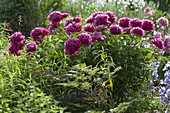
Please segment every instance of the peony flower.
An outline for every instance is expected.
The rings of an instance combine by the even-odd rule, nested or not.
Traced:
[[[107,29],[108,28],[110,24],[112,24],[116,22],[116,18],[114,14],[114,12],[106,11],[108,12],[97,12],[93,13],[90,17],[86,19],[86,23],[93,23],[96,28],[100,30],[100,29],[104,30],[102,29]]]
[[[82,29],[82,25],[78,23],[72,23],[68,25],[65,27],[65,29],[67,34],[69,34],[73,32],[80,32]]]
[[[124,18],[120,18],[118,21],[118,25],[121,27],[126,28],[124,27],[129,27],[129,22],[131,19],[127,17],[122,17]]]
[[[63,19],[63,15],[58,11],[53,11],[49,16],[48,14],[48,19],[49,17],[50,22],[59,22]]]
[[[94,26],[98,27],[99,26],[106,26],[104,27],[108,28],[110,22],[109,21],[109,16],[105,14],[98,14],[95,18],[94,22]]]
[[[156,32],[154,36],[154,38],[158,38],[162,39],[162,33],[160,32]]]
[[[21,35],[23,34],[19,32],[16,32],[10,36],[10,42],[13,44],[17,44],[21,42],[23,40],[25,40],[25,36]]]
[[[141,28],[139,27],[135,27],[131,29],[130,32],[130,33],[135,35],[138,36],[144,36],[145,35],[145,31]]]
[[[19,56],[21,55],[21,53],[18,49],[16,45],[10,44],[8,46],[8,50],[10,54],[13,54]]]
[[[150,11],[151,10],[150,7],[146,7],[144,10],[144,13],[148,14]]]
[[[141,26],[142,29],[146,31],[151,32],[155,29],[155,25],[154,25],[153,21],[149,20],[143,20]]]
[[[109,22],[110,20],[111,24],[115,23],[117,18],[115,17],[114,12],[108,11],[106,12],[105,12],[109,17]]]
[[[94,31],[94,32],[90,34],[92,38],[92,42],[96,41],[94,40],[104,41],[106,38],[106,36],[102,35],[100,32],[96,31]]]
[[[88,46],[92,44],[92,38],[89,34],[85,33],[82,33],[77,36],[77,37],[79,40],[81,44]]]
[[[94,26],[90,24],[86,24],[84,27],[84,31],[90,32],[94,32],[95,30]]]
[[[158,47],[159,49],[163,49],[164,47],[164,42],[159,38],[155,38],[151,40],[151,43]]]
[[[61,20],[63,19],[67,17],[67,16],[71,16],[67,13],[62,13],[58,11],[54,11],[49,15],[48,16],[48,17],[51,23],[52,22],[56,22],[54,23],[59,22],[63,21]]]
[[[168,23],[169,23],[168,19],[164,17],[160,17],[156,22],[160,24],[158,25],[163,28],[164,28],[168,27]]]
[[[124,31],[123,30],[120,26],[116,25],[112,25],[111,27],[110,25],[110,33],[116,35],[120,34]]]
[[[164,49],[163,49],[166,53],[170,53],[170,35],[168,36],[166,36],[164,40]]]
[[[142,21],[137,18],[133,18],[135,19],[131,19],[129,22],[129,25],[132,27],[140,27],[142,23]]]
[[[44,28],[40,27],[37,27],[35,28],[31,31],[30,36],[31,37],[33,38],[35,42],[43,42],[44,41],[44,37],[49,35],[50,33],[50,31]]]
[[[79,40],[73,39],[75,38],[71,38],[67,40],[66,40],[64,44],[64,52],[71,55],[75,55],[79,53],[78,52],[80,49],[80,44]]]
[[[10,43],[8,47],[9,53],[14,54],[18,56],[22,53],[20,52],[19,51],[20,49],[21,51],[26,43],[25,35],[24,37],[20,32],[16,32],[10,36],[10,40],[11,44]]]
[[[27,52],[35,52],[37,48],[37,46],[35,42],[31,42],[27,44],[26,47]]]

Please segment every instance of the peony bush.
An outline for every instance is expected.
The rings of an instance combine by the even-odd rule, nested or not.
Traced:
[[[39,87],[46,96],[50,95],[55,100],[59,101],[59,108],[66,111],[77,112],[84,112],[94,110],[114,113],[121,112],[155,112],[155,110],[161,112],[169,110],[169,68],[169,63],[165,64],[168,58],[170,51],[170,37],[168,29],[169,21],[167,17],[157,17],[157,13],[155,12],[147,18],[116,17],[116,13],[109,11],[101,11],[92,13],[89,17],[85,18],[77,17],[71,17],[71,15],[67,13],[62,13],[58,11],[53,11],[48,15],[49,23],[49,28],[39,27],[35,27],[31,32],[29,37],[23,36],[21,32],[16,32],[9,37],[8,52],[2,57],[13,58],[18,61],[18,68],[12,67],[17,72],[17,76],[30,77],[32,82],[38,82],[37,87]],[[143,10],[146,15],[151,14],[151,9],[147,7]],[[153,91],[156,86],[159,89]]]

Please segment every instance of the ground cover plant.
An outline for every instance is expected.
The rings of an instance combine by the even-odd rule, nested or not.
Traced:
[[[48,21],[46,22],[48,27],[42,27],[38,26],[32,29],[29,36],[25,36],[22,32],[15,32],[11,34],[8,33],[8,25],[1,21],[0,28],[1,44],[0,59],[0,112],[14,112],[25,113],[29,112],[38,113],[38,112],[47,113],[65,112],[82,113],[88,112],[95,113],[99,112],[114,113],[142,113],[147,112],[151,113],[156,112],[170,112],[169,99],[169,59],[170,47],[169,43],[170,39],[169,31],[169,14],[147,7],[142,9],[144,15],[139,17],[130,15],[130,13],[121,14],[121,15],[116,12],[103,9],[102,11],[91,11],[87,15],[82,12],[80,17],[71,14],[67,12],[53,11],[46,17]]]

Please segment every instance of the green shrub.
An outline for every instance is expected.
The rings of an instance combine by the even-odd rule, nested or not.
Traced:
[[[25,35],[29,36],[30,31],[36,26],[40,26],[38,25],[41,24],[41,15],[40,10],[38,6],[38,0],[6,0],[1,0],[0,3],[0,17],[1,21],[6,21],[12,29],[14,31],[12,32],[19,31],[20,31]]]

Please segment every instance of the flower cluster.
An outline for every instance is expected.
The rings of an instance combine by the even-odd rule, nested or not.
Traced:
[[[80,32],[82,29],[82,25],[80,24],[81,20],[82,19],[78,17],[74,17],[70,19],[65,21],[65,25],[64,23],[66,33],[69,34],[73,32]]]
[[[170,53],[170,35],[166,36],[165,37],[163,41],[161,38],[161,34],[159,33],[158,32],[155,36],[155,38],[151,40],[151,43],[157,47],[158,49],[162,50],[166,53]]]
[[[16,32],[10,36],[10,43],[8,47],[9,52],[12,54],[14,54],[18,56],[21,54],[20,50],[22,50],[23,46],[26,45],[26,41],[25,36],[23,36],[20,32]]]
[[[153,9],[152,11],[150,7],[146,7],[144,10],[144,13],[147,14],[152,15],[150,16],[155,16],[155,11]]]
[[[26,41],[25,36],[23,36],[20,32],[16,32],[10,36],[10,44],[8,46],[9,53],[12,54],[19,56],[21,55],[21,51],[19,50],[22,50],[25,46],[27,53],[30,53],[35,52],[37,47],[36,42],[32,42],[28,43]]]
[[[170,89],[169,87],[170,79],[170,71],[169,70],[170,64],[169,60],[163,69],[164,73],[165,71],[164,76],[164,80],[160,80],[160,83],[161,87],[159,91],[160,93],[161,100],[167,104],[169,104]]]
[[[151,74],[153,78],[153,82],[152,80],[151,83],[154,82],[158,81],[158,70],[160,63],[161,62],[154,62],[149,65],[154,68],[155,68],[155,69]]]
[[[105,30],[109,28],[112,23],[113,25],[116,21],[116,18],[113,12],[107,11],[109,12],[97,12],[93,13],[90,17],[86,19],[86,23],[92,23],[90,24],[94,25],[95,30]]]

